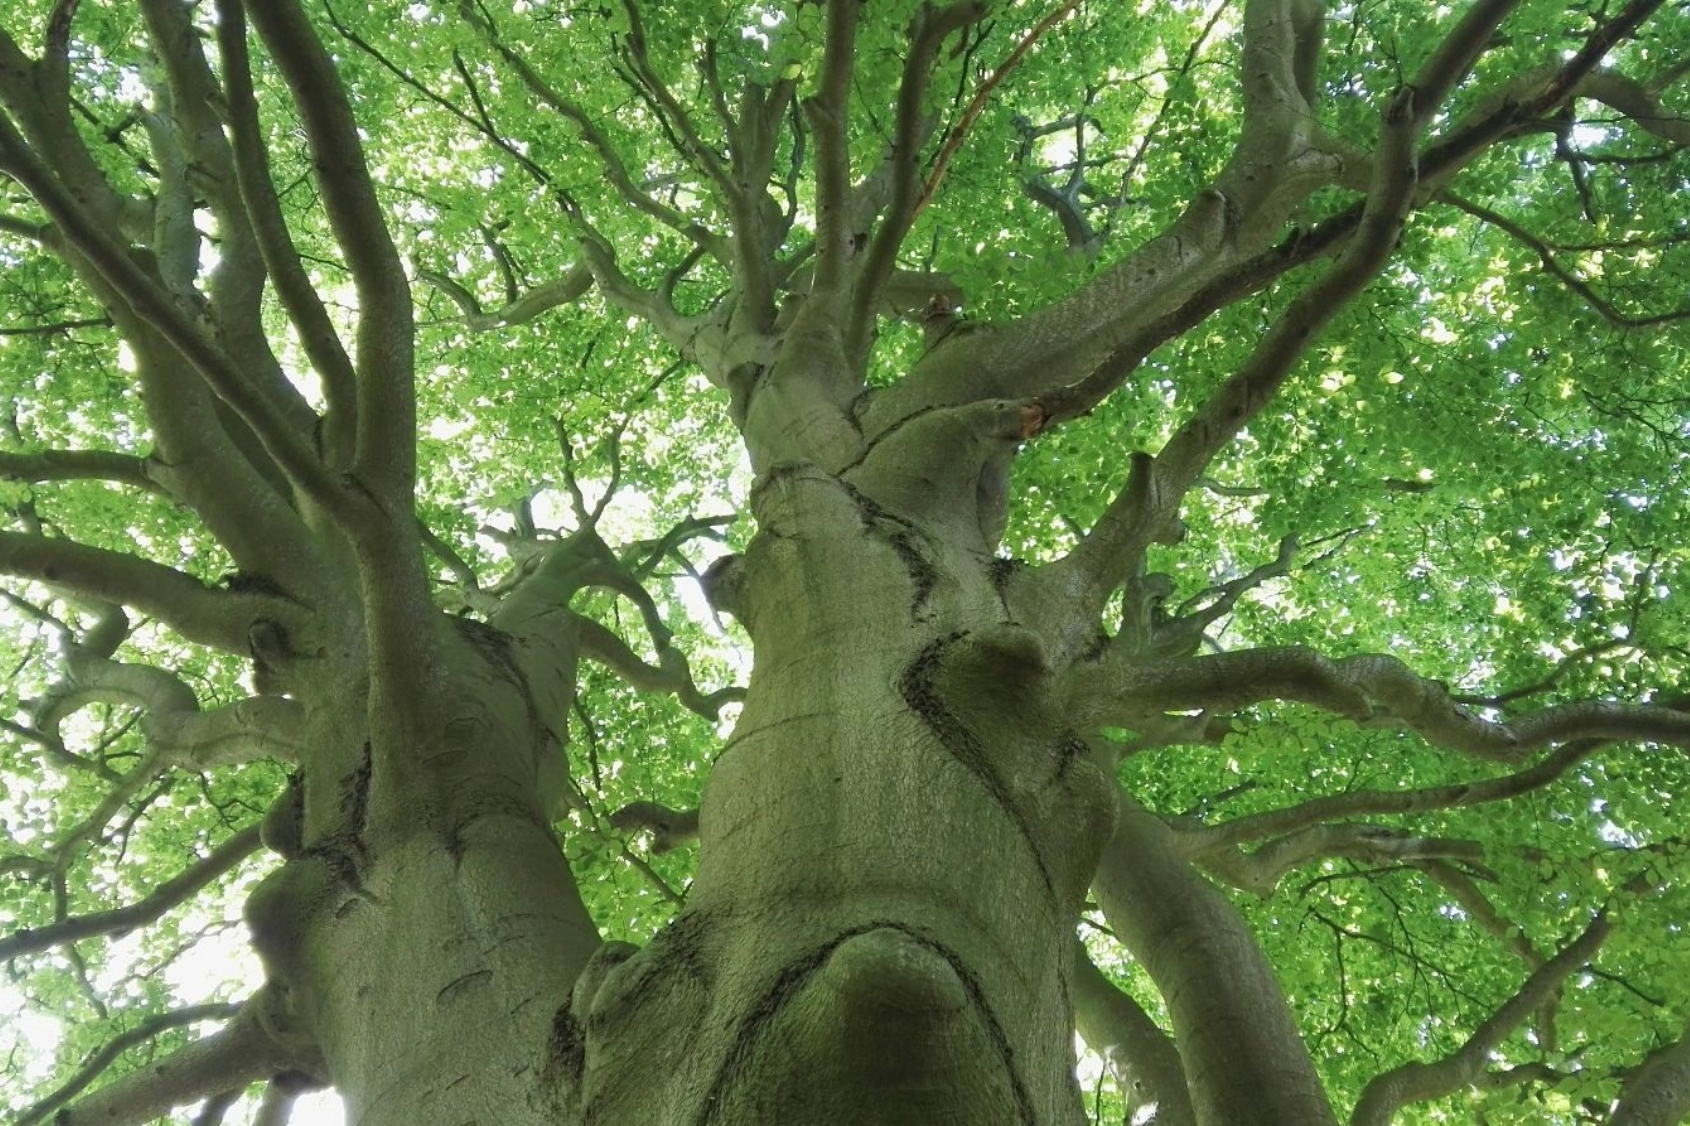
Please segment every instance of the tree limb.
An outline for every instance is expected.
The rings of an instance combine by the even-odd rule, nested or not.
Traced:
[[[1076,664],[1072,676],[1075,714],[1129,728],[1145,712],[1230,709],[1267,699],[1296,700],[1360,721],[1401,723],[1434,745],[1485,758],[1511,762],[1532,748],[1575,739],[1633,739],[1690,747],[1690,713],[1659,706],[1590,701],[1552,706],[1505,723],[1481,718],[1452,700],[1444,684],[1417,676],[1401,661],[1388,655],[1359,655],[1332,660],[1302,646],[1249,650],[1163,661],[1135,660],[1112,653],[1099,662]]]
[[[1127,1102],[1129,1114],[1141,1107],[1155,1105],[1155,1126],[1194,1126],[1195,1120],[1178,1050],[1173,1041],[1130,995],[1116,985],[1095,965],[1082,942],[1075,938],[1071,991],[1077,1030],[1090,1049],[1103,1057],[1111,1068]]]
[[[299,109],[312,154],[327,218],[346,259],[358,300],[358,326],[355,334],[354,361],[358,376],[358,409],[354,471],[361,483],[390,504],[409,505],[415,482],[414,326],[410,287],[369,173],[353,112],[334,64],[296,0],[264,0],[249,11]]]
[[[264,695],[244,698],[208,711],[182,710],[149,713],[142,726],[150,743],[170,763],[193,771],[267,758],[290,763],[298,762],[307,746],[297,736],[304,731],[307,717],[302,704],[282,696]]]
[[[37,928],[25,928],[0,939],[0,962],[96,936],[121,936],[149,924],[188,901],[206,887],[232,870],[260,849],[259,826],[255,824],[237,833],[206,856],[156,887],[142,899],[124,906],[68,918]]]
[[[1053,27],[1079,6],[1079,0],[1064,0],[1057,8],[1043,18],[1021,38],[1005,58],[978,87],[954,126],[949,130],[925,182],[910,207],[909,223],[913,221],[933,200],[944,180],[950,164],[990,99],[991,95],[1032,47]]]
[[[1358,295],[1389,260],[1414,201],[1418,178],[1417,141],[1453,85],[1465,74],[1495,27],[1512,8],[1514,0],[1481,0],[1466,13],[1411,83],[1398,89],[1381,112],[1381,137],[1374,157],[1373,180],[1356,233],[1332,267],[1298,295],[1241,367],[1174,434],[1156,457],[1145,482],[1132,480],[1059,568],[1073,571],[1099,598],[1137,570],[1147,547],[1174,528],[1181,501],[1219,451],[1274,397],[1318,332]],[[1061,418],[1070,408],[1059,399],[1045,404],[1053,417]],[[1136,355],[1121,358],[1134,367],[1144,356]],[[1090,378],[1101,378],[1111,359]]]
[[[855,56],[855,42],[862,0],[845,0],[827,5],[827,29],[818,91],[802,104],[814,136],[816,147],[815,197],[816,259],[812,295],[838,316],[848,280],[848,261],[853,253],[854,232],[849,229],[850,167],[848,124],[850,86]]]
[[[684,655],[668,644],[660,648],[660,665],[653,666],[640,659],[618,635],[589,618],[580,621],[580,655],[604,664],[635,689],[646,692],[673,694],[690,711],[712,721],[717,720],[724,705],[744,698],[745,689],[731,685],[704,695],[699,691]]]
[[[0,478],[26,482],[85,480],[101,480],[129,486],[163,497],[172,499],[169,491],[152,476],[150,459],[116,452],[97,450],[43,450],[29,453],[0,452]]]
[[[856,283],[845,334],[847,355],[865,357],[879,310],[883,290],[894,269],[898,252],[927,194],[920,189],[919,161],[928,89],[939,50],[948,36],[984,18],[987,10],[984,0],[960,0],[940,8],[924,4],[912,22],[902,77],[899,84],[890,162],[891,196],[886,213],[873,236]],[[1078,0],[1070,0],[1063,9],[1071,9]],[[935,167],[935,175],[942,175],[942,169]]]
[[[1678,1126],[1690,1112],[1690,1026],[1679,1039],[1653,1052],[1623,1086],[1608,1126]]]
[[[240,415],[290,477],[327,502],[338,495],[306,441],[277,410],[272,401],[216,343],[183,313],[173,297],[135,262],[51,169],[32,151],[6,115],[0,113],[0,168],[17,180],[47,213],[66,239],[141,320],[153,328],[202,375],[214,392]]]
[[[274,185],[252,78],[243,0],[218,0],[217,37],[229,117],[228,126],[238,187],[263,261],[281,304],[299,334],[301,346],[321,380],[328,409],[327,442],[330,463],[349,466],[353,452],[350,443],[356,432],[357,378],[351,361],[320,297],[304,269],[288,229]]]
[[[1093,890],[1112,927],[1155,983],[1166,1001],[1197,1123],[1242,1126],[1295,1123],[1301,1126],[1332,1126],[1336,1120],[1273,969],[1235,908],[1177,854],[1172,830],[1122,792],[1119,822],[1093,881]]]
[[[203,1005],[155,1016],[105,1045],[60,1089],[24,1113],[15,1126],[33,1126],[50,1118],[54,1126],[137,1126],[168,1115],[171,1110],[277,1075],[302,1072],[321,1074],[321,1060],[303,1058],[298,1051],[283,1048],[265,1031],[259,1012],[263,991],[242,1005],[220,1004]],[[226,1020],[223,1027],[194,1041],[146,1067],[131,1072],[85,1096],[78,1098],[122,1053],[169,1030],[209,1020]]]
[[[459,309],[462,323],[471,331],[482,332],[526,323],[554,308],[573,303],[589,291],[595,282],[593,272],[586,262],[580,262],[553,280],[534,287],[499,308],[488,311],[469,289],[443,273],[420,268],[416,270],[417,278],[434,286]]]
[[[1566,977],[1593,959],[1611,930],[1604,912],[1599,912],[1580,936],[1528,977],[1525,983],[1487,1019],[1457,1051],[1433,1063],[1410,1062],[1378,1075],[1367,1084],[1352,1114],[1350,1126],[1389,1126],[1397,1110],[1409,1103],[1429,1100],[1451,1094],[1474,1082],[1483,1072],[1490,1057],[1515,1028],[1531,1015],[1561,984]]]
[[[1524,770],[1487,780],[1396,791],[1357,790],[1313,799],[1293,806],[1237,817],[1218,824],[1183,828],[1179,837],[1186,856],[1199,857],[1213,850],[1233,848],[1245,842],[1291,833],[1338,818],[1388,814],[1402,814],[1469,807],[1512,798],[1547,786],[1606,744],[1596,740],[1572,740]]]
[[[244,655],[247,650],[246,628],[250,618],[244,596],[214,590],[173,568],[121,552],[110,551],[58,538],[0,530],[0,573],[11,574],[71,590],[84,597],[129,606],[161,619],[186,639]]]
[[[1391,827],[1354,823],[1315,825],[1269,842],[1250,854],[1207,852],[1200,862],[1205,869],[1228,884],[1266,899],[1271,895],[1287,872],[1315,860],[1336,857],[1371,863],[1398,863],[1457,860],[1472,865],[1482,864],[1485,854],[1483,845],[1477,841],[1421,836]]]
[[[637,185],[608,136],[579,104],[564,96],[541,76],[523,56],[506,43],[498,29],[477,4],[463,0],[458,5],[459,14],[505,62],[513,68],[523,83],[540,102],[572,123],[597,154],[608,182],[628,205],[689,239],[726,267],[732,269],[732,258],[725,241],[690,217],[656,199]]]

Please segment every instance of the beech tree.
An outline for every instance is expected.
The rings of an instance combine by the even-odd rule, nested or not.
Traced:
[[[1552,3],[673,0],[355,5],[325,0],[16,0],[0,19],[0,352],[6,692],[0,809],[5,1101],[19,1123],[286,1122],[301,1092],[331,1087],[362,1126],[1124,1122],[1214,1126],[1464,1121],[1669,1126],[1690,1112],[1685,748],[1690,746],[1689,341],[1690,10],[1652,0]]]

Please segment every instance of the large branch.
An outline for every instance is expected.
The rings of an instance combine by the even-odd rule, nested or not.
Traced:
[[[882,394],[865,417],[865,428],[874,431],[932,404],[1009,393],[1003,380],[1015,376],[1014,394],[1056,394],[1051,416],[1058,421],[1088,409],[1120,384],[1146,355],[1227,305],[1262,290],[1294,268],[1338,252],[1355,237],[1368,204],[1365,199],[1310,228],[1295,228],[1277,245],[1264,249],[1259,239],[1273,237],[1279,226],[1264,227],[1255,245],[1236,236],[1217,257],[1200,254],[1205,231],[1217,238],[1227,227],[1229,199],[1218,187],[1200,194],[1173,227],[1070,296],[1003,331],[970,333],[963,344],[930,353],[912,375]],[[1659,110],[1658,92],[1683,77],[1683,68],[1669,69],[1662,78],[1643,86],[1653,101],[1635,102],[1635,82],[1620,77],[1611,89],[1596,66],[1660,5],[1660,0],[1635,0],[1590,34],[1581,48],[1557,67],[1517,76],[1426,145],[1420,159],[1421,202],[1494,144],[1543,130],[1542,120],[1587,90],[1595,101],[1610,95],[1617,108],[1628,91],[1646,129],[1668,117]],[[1318,133],[1311,136],[1303,160],[1263,173],[1266,181],[1287,174],[1276,213],[1282,224],[1299,200],[1322,184],[1338,184],[1365,192],[1378,163],[1348,146]],[[1095,353],[1071,345],[1090,340],[1114,350],[1076,384],[1063,370]],[[1471,28],[1464,22],[1445,45],[1479,50],[1488,37],[1466,38]],[[1298,33],[1295,73],[1302,74],[1310,61],[1301,53],[1319,37]],[[1472,20],[1489,20],[1495,12],[1473,9]],[[1115,324],[1096,339],[1089,335],[1098,325]],[[1013,363],[1018,348],[1027,352],[1026,363]],[[1029,389],[1022,372],[1041,378]],[[1231,224],[1241,233],[1251,226]]]
[[[1292,806],[1238,817],[1216,824],[1182,829],[1180,837],[1186,855],[1196,857],[1248,842],[1292,833],[1339,818],[1386,814],[1403,814],[1461,808],[1510,799],[1547,786],[1605,744],[1574,739],[1528,768],[1492,779],[1394,791],[1358,790],[1317,798]]]
[[[1077,1030],[1090,1049],[1104,1058],[1114,1073],[1131,1112],[1143,1106],[1155,1105],[1155,1126],[1193,1126],[1195,1120],[1177,1046],[1133,998],[1107,978],[1093,962],[1083,945],[1076,937],[1071,990]]]
[[[468,288],[445,274],[418,268],[417,276],[443,293],[460,311],[462,323],[471,331],[484,332],[525,323],[556,307],[572,303],[588,292],[594,284],[593,270],[582,261],[549,282],[536,286],[496,309],[488,310]]]
[[[1241,367],[1176,432],[1148,467],[1136,463],[1133,478],[1059,569],[1072,572],[1097,603],[1138,568],[1148,545],[1174,532],[1182,500],[1220,450],[1271,401],[1315,338],[1364,289],[1389,260],[1414,201],[1418,178],[1417,144],[1421,135],[1454,84],[1465,74],[1496,26],[1513,6],[1512,0],[1483,0],[1469,10],[1410,84],[1397,89],[1381,112],[1381,138],[1374,155],[1372,184],[1355,234],[1333,266],[1298,295]],[[1067,404],[1047,404],[1055,417],[1063,417]],[[1100,374],[1124,358],[1116,356],[1098,369]],[[1056,582],[1072,581],[1064,574]]]
[[[205,712],[182,710],[149,713],[143,725],[151,746],[169,762],[193,771],[267,758],[290,763],[298,762],[308,746],[299,738],[306,729],[306,714],[302,704],[283,696],[265,695],[244,698]]]
[[[265,1000],[262,992],[241,1006],[214,1004],[179,1010],[150,1019],[106,1044],[58,1091],[26,1111],[15,1126],[32,1126],[51,1117],[52,1126],[138,1126],[168,1116],[172,1110],[280,1075],[321,1073],[321,1060],[278,1044],[265,1030],[260,1012]],[[142,1068],[136,1069],[85,1096],[78,1098],[123,1053],[169,1030],[209,1020],[226,1020],[225,1026]]]
[[[1474,1083],[1483,1073],[1491,1056],[1513,1030],[1546,1002],[1559,988],[1566,977],[1592,960],[1611,930],[1604,913],[1599,913],[1576,940],[1530,975],[1518,991],[1502,1004],[1457,1051],[1433,1063],[1410,1062],[1379,1075],[1368,1083],[1351,1116],[1351,1126],[1389,1126],[1397,1110],[1407,1104],[1446,1096]]]
[[[261,361],[270,391],[227,362],[228,352],[198,329],[206,308],[196,288],[199,238],[191,215],[196,205],[179,130],[169,119],[170,94],[160,92],[161,110],[147,116],[162,177],[158,202],[119,195],[92,158],[70,118],[63,43],[49,44],[49,52],[36,67],[0,32],[0,97],[42,161],[29,171],[52,195],[41,202],[55,222],[28,229],[15,223],[8,227],[61,258],[79,275],[134,350],[138,378],[155,441],[152,477],[197,513],[242,567],[256,568],[263,560],[285,554],[301,557],[303,532],[288,507],[291,489],[261,435],[296,453],[310,429],[291,387],[284,392],[271,420],[274,431],[254,422],[253,409],[275,398],[277,374],[272,358]],[[233,388],[248,392],[250,400],[216,398]],[[57,75],[52,81],[27,81],[32,72]],[[198,342],[185,353],[179,345],[185,340]],[[166,266],[176,288],[165,287]]]
[[[845,0],[827,5],[827,28],[818,90],[802,104],[814,135],[816,147],[815,195],[816,261],[811,300],[820,299],[832,317],[842,317],[854,233],[850,228],[851,176],[848,119],[851,83],[861,0]]]
[[[0,478],[26,482],[85,480],[101,480],[130,486],[168,498],[171,494],[152,476],[150,459],[115,452],[95,450],[44,450],[30,453],[13,453],[0,451]]]
[[[88,598],[128,606],[157,617],[187,639],[243,655],[247,652],[247,625],[253,618],[245,597],[218,591],[175,569],[128,554],[97,548],[63,539],[0,530],[0,573],[11,574],[69,590]]]
[[[183,176],[180,230],[185,286],[191,290],[198,282],[201,238],[193,217],[202,194],[216,220],[218,256],[204,283],[209,302],[206,307],[227,352],[239,357],[254,387],[267,396],[296,432],[311,433],[317,422],[313,409],[285,373],[269,344],[262,306],[267,269],[250,214],[242,198],[234,151],[215,108],[223,104],[224,93],[206,58],[191,11],[172,0],[144,0],[140,5],[166,81],[154,94],[163,111],[151,116],[154,151],[184,157],[192,177]],[[163,255],[162,240],[155,238],[154,252]]]
[[[242,367],[186,313],[164,286],[137,264],[128,251],[24,140],[8,116],[0,113],[0,168],[23,186],[55,223],[66,243],[82,257],[136,317],[158,332],[176,352],[189,361],[211,387],[255,431],[265,448],[290,477],[323,499],[337,495],[308,441],[277,408],[270,396],[251,381]]]
[[[896,266],[897,254],[917,214],[920,198],[920,149],[925,130],[927,92],[940,46],[950,35],[985,17],[987,9],[983,0],[961,0],[940,8],[924,4],[912,23],[904,68],[898,91],[890,157],[891,193],[887,211],[871,242],[858,275],[845,334],[847,354],[854,356],[866,355],[882,300],[882,293]]]
[[[358,299],[358,321],[353,352],[359,381],[355,472],[362,485],[393,506],[409,506],[415,480],[415,424],[413,311],[409,284],[370,175],[345,85],[297,0],[266,0],[251,5],[249,12],[297,104],[313,157],[326,215],[347,263]]]
[[[1271,841],[1250,854],[1210,853],[1200,862],[1205,869],[1225,883],[1264,898],[1270,896],[1287,873],[1314,860],[1339,857],[1370,864],[1398,864],[1453,860],[1475,865],[1484,861],[1484,847],[1480,842],[1418,835],[1386,826],[1346,823],[1317,825]]]
[[[328,409],[326,452],[332,464],[350,464],[356,421],[356,374],[323,302],[305,270],[292,241],[273,180],[252,77],[244,8],[240,0],[218,0],[218,42],[230,119],[229,127],[237,185],[260,253],[281,304],[299,334],[301,346],[321,380]]]
[[[1690,1026],[1680,1039],[1652,1053],[1644,1063],[1624,1084],[1608,1126],[1679,1126],[1690,1114]]]
[[[1483,718],[1454,702],[1444,684],[1415,675],[1402,661],[1387,655],[1359,655],[1333,660],[1305,647],[1248,650],[1173,660],[1141,660],[1111,652],[1103,660],[1074,666],[1075,713],[1095,722],[1131,727],[1143,717],[1166,711],[1234,709],[1268,699],[1296,700],[1372,725],[1401,723],[1434,745],[1485,758],[1509,761],[1534,748],[1575,739],[1630,739],[1690,747],[1690,713],[1660,706],[1588,701],[1552,706],[1504,723]]]
[[[1179,856],[1170,828],[1122,793],[1120,819],[1092,885],[1111,926],[1150,975],[1166,1001],[1198,1126],[1334,1126],[1335,1118],[1274,971],[1238,911]]]
[[[931,352],[907,378],[884,393],[864,421],[874,431],[924,407],[979,398],[1042,396],[1070,384],[1103,365],[1118,382],[1122,369],[1107,358],[1122,348],[1147,353],[1166,339],[1163,322],[1202,292],[1220,274],[1263,253],[1307,194],[1338,179],[1344,162],[1315,123],[1305,74],[1319,54],[1324,11],[1316,0],[1253,0],[1245,7],[1240,67],[1244,104],[1238,139],[1227,163],[1214,182],[1196,194],[1182,215],[1128,256],[1053,304],[1008,323],[958,337]],[[1191,323],[1220,305],[1212,302]]]
[[[622,638],[592,619],[582,618],[579,624],[581,655],[607,666],[632,687],[643,692],[671,694],[690,711],[712,721],[718,720],[722,706],[744,698],[744,689],[730,686],[706,694],[700,691],[683,653],[665,641],[659,653],[659,665],[651,665],[639,658]]]
[[[143,898],[125,906],[67,918],[38,928],[26,928],[0,939],[0,962],[96,936],[120,936],[151,923],[191,899],[203,889],[232,870],[260,849],[259,828],[256,824],[236,834],[206,856],[155,888]]]

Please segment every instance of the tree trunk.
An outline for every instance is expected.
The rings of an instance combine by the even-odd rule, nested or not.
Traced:
[[[338,779],[321,769],[299,780],[298,803],[273,811],[265,836],[289,861],[254,891],[246,912],[272,995],[265,1024],[277,1039],[321,1048],[326,1073],[346,1102],[347,1119],[368,1125],[557,1122],[540,1083],[556,1016],[578,971],[600,945],[540,800],[541,764],[557,761],[559,738],[536,720],[547,666],[554,680],[573,682],[573,662],[561,649],[525,653],[512,637],[461,619],[419,623],[419,632],[438,631],[437,698],[414,706],[439,718],[436,731],[412,752],[403,772],[373,769],[357,678],[316,683],[304,693],[318,701],[314,763],[340,760],[350,765]]]
[[[608,972],[589,973],[562,1025],[568,1059],[566,1097],[588,1121],[611,1123],[999,1123],[1025,1126],[1080,1122],[1067,987],[1075,913],[1112,819],[1111,791],[1049,696],[1038,636],[1012,619],[1001,595],[1002,564],[887,511],[839,479],[802,464],[770,472],[753,497],[762,530],[730,579],[757,652],[748,698],[736,730],[713,768],[701,815],[702,862],[684,912],[643,952],[607,951]]]

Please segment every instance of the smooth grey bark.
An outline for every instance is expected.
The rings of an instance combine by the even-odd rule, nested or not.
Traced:
[[[721,586],[758,650],[746,706],[704,795],[701,866],[684,911],[644,950],[600,945],[550,827],[578,644],[633,669],[631,650],[586,628],[566,607],[578,588],[604,580],[587,542],[560,545],[476,627],[434,611],[415,522],[411,299],[334,65],[296,2],[250,5],[312,150],[325,212],[359,293],[359,325],[345,349],[294,251],[270,181],[239,1],[220,0],[215,72],[182,4],[140,0],[165,71],[154,132],[158,199],[121,197],[81,141],[62,82],[69,36],[40,67],[0,36],[0,159],[52,219],[51,237],[132,345],[159,447],[145,477],[194,510],[243,570],[286,586],[262,597],[210,591],[166,567],[32,537],[0,536],[0,567],[70,578],[83,595],[149,608],[188,638],[250,657],[291,703],[187,722],[198,703],[186,686],[156,724],[190,763],[249,725],[291,728],[261,743],[294,757],[304,774],[265,832],[285,863],[253,896],[248,912],[269,979],[257,1017],[264,1051],[342,1089],[359,1123],[973,1123],[1069,1126],[1081,1119],[1070,1062],[1073,918],[1107,841],[1094,885],[1107,913],[1167,996],[1195,1121],[1205,1126],[1331,1122],[1332,1117],[1271,969],[1230,906],[1191,869],[1160,822],[1131,803],[1114,829],[1114,792],[1075,729],[1124,708],[1123,719],[1290,696],[1368,719],[1374,707],[1458,745],[1473,732],[1401,666],[1280,651],[1150,665],[1149,631],[1124,626],[1104,661],[1094,652],[1102,609],[1117,588],[1139,618],[1145,548],[1177,538],[1180,502],[1224,443],[1272,398],[1319,327],[1379,271],[1425,190],[1513,126],[1504,113],[1421,146],[1420,138],[1511,4],[1480,0],[1385,111],[1377,153],[1356,155],[1320,132],[1315,111],[1322,8],[1311,0],[1252,0],[1244,9],[1240,141],[1222,173],[1167,230],[1061,301],[1016,323],[944,339],[892,389],[867,393],[865,354],[915,209],[924,60],[983,9],[952,5],[917,32],[886,199],[853,186],[848,124],[859,4],[831,4],[819,88],[804,102],[818,154],[812,279],[776,314],[778,254],[791,228],[761,209],[793,86],[748,91],[740,119],[724,114],[738,168],[698,135],[648,59],[632,8],[629,63],[725,206],[730,233],[710,232],[643,193],[600,131],[477,21],[534,94],[580,126],[626,201],[719,259],[737,290],[712,313],[688,317],[617,270],[614,249],[578,215],[583,261],[540,304],[591,284],[662,333],[729,393],[756,471],[757,538]],[[996,555],[1016,444],[1099,403],[1151,348],[1293,267],[1341,247],[1339,262],[1299,295],[1253,356],[1156,456],[1133,454],[1127,486],[1073,556],[1030,580]],[[1685,734],[1687,717],[1603,707],[1479,733],[1493,750],[1581,735]],[[329,402],[320,419],[283,376],[258,313],[267,280],[299,333]],[[1508,114],[1541,118],[1581,88],[1616,104],[1653,93],[1590,79],[1607,45],[1539,81]],[[1370,198],[1282,253],[1272,247],[1299,201],[1334,182],[1366,186]],[[199,279],[194,215],[202,191],[222,237],[219,269]],[[1623,1111],[1640,1117],[1678,1082],[1638,1081]],[[1166,1045],[1139,1027],[1158,1069],[1169,1072]],[[854,248],[859,226],[876,228],[866,265]],[[644,683],[680,692],[671,664]],[[1202,624],[1167,642],[1189,656]]]

